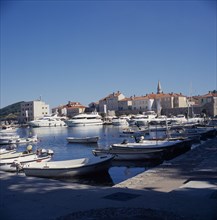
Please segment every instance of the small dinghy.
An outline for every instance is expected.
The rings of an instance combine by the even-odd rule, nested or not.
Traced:
[[[82,138],[76,137],[68,137],[67,140],[69,143],[97,143],[99,139],[99,138],[98,136],[94,136],[92,137],[80,137]]]

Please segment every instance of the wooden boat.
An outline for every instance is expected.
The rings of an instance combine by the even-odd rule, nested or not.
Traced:
[[[5,171],[13,172],[17,171],[21,169],[23,164],[27,163],[43,161],[48,161],[52,158],[53,152],[52,150],[48,150],[42,149],[39,151],[36,152],[38,153],[32,153],[20,154],[20,156],[14,157],[13,158],[13,154],[11,154],[12,156],[7,158],[1,159],[0,162],[0,170]],[[15,154],[16,156],[16,153]]]
[[[67,140],[69,143],[97,143],[99,139],[99,138],[98,136],[94,136],[92,137],[80,137],[82,138],[74,137],[68,137]]]
[[[23,170],[27,177],[28,176],[44,177],[51,178],[62,178],[88,175],[91,173],[106,171],[109,169],[113,156],[99,156],[101,157],[85,158],[76,159],[61,161],[53,161],[47,162],[33,163],[27,164],[23,166]]]

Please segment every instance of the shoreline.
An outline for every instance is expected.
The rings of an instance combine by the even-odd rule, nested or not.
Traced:
[[[160,219],[217,219],[217,159],[217,138],[209,140],[195,148],[169,161],[167,161],[136,176],[111,187],[103,187],[63,182],[56,180],[28,177],[23,174],[19,174],[0,172],[0,192],[1,198],[0,211],[2,219],[9,220],[33,220],[38,219],[42,220],[53,219],[65,220],[72,219],[100,219],[104,218],[111,219],[139,219],[143,218]]]

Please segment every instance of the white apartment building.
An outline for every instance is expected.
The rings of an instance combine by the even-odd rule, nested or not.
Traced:
[[[20,120],[21,122],[25,122],[37,119],[50,114],[50,110],[49,105],[45,104],[46,103],[40,100],[35,100],[37,101],[33,101],[25,102],[21,103],[21,109]]]

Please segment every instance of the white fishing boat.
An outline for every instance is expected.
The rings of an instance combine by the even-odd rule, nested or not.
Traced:
[[[42,149],[40,153],[31,153],[21,154],[21,155],[17,157],[5,158],[0,160],[0,170],[4,171],[15,172],[21,169],[22,169],[23,164],[28,163],[36,162],[47,161],[51,160],[53,153],[53,151],[49,150]]]
[[[89,114],[85,113],[74,116],[73,118],[65,121],[65,122],[68,127],[80,126],[84,126],[99,125],[103,125],[103,121],[101,116],[96,112],[93,112]]]
[[[33,163],[27,164],[23,166],[23,170],[27,177],[28,176],[44,177],[51,178],[56,178],[80,176],[88,175],[92,173],[99,172],[108,171],[110,165],[113,158],[113,156],[99,156],[101,157],[84,158],[68,160],[60,161],[53,161],[47,162]]]
[[[113,144],[107,149],[96,149],[91,152],[96,156],[106,154],[110,154],[115,156],[114,160],[135,160],[152,159],[156,159],[169,158],[173,156],[173,154],[176,154],[182,151],[185,151],[190,149],[191,145],[191,140],[187,139],[183,140],[142,140],[138,143],[136,142],[128,143],[124,141],[125,142],[117,144]]]
[[[99,139],[99,136],[94,136],[92,137],[67,137],[67,141],[70,143],[97,143]]]
[[[60,117],[56,115],[58,114],[53,114],[51,115],[47,115],[43,117],[36,120],[33,120],[28,122],[29,126],[34,127],[53,127],[62,126],[66,126],[65,122],[65,118],[64,117]]]

